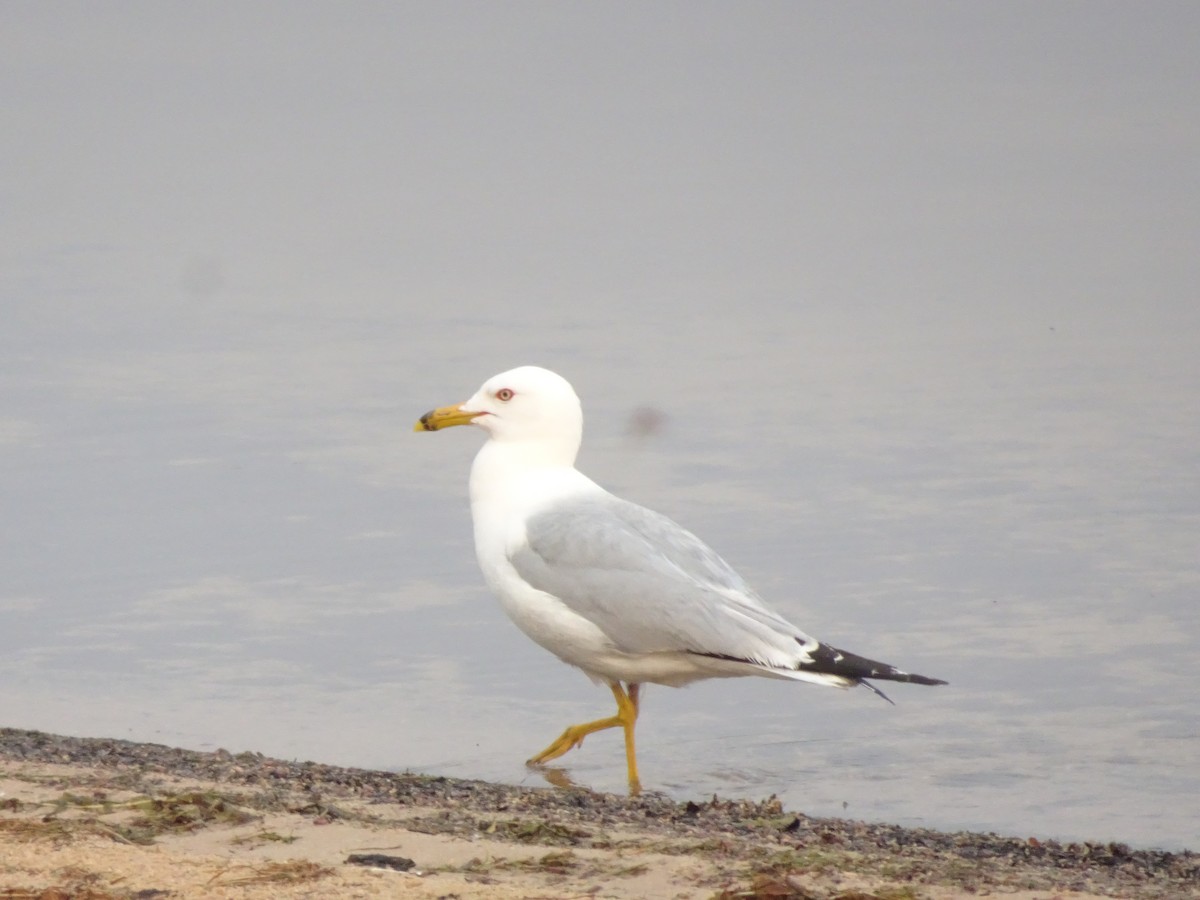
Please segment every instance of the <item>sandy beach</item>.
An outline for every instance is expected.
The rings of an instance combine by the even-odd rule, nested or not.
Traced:
[[[653,792],[633,799],[572,788],[531,788],[277,760],[253,753],[199,752],[117,740],[66,737],[0,728],[0,898],[152,900],[156,898],[570,898],[795,898],[799,900],[942,900],[1000,894],[1023,900],[1083,900],[1096,897],[1175,898],[1200,896],[1200,855],[1131,849],[1119,844],[1041,842],[1018,836],[942,832],[805,816],[772,800],[701,798],[680,802]]]

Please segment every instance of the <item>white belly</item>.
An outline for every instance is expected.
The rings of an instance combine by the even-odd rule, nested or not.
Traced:
[[[511,567],[506,564],[487,580],[510,619],[531,639],[566,663],[580,668],[593,679],[631,683],[653,683],[671,686],[682,686],[698,679],[774,673],[759,671],[751,665],[679,652],[629,653],[619,650],[602,630],[551,595],[533,588],[519,578]]]

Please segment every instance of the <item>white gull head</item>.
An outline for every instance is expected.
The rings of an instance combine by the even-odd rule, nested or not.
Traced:
[[[523,444],[522,451],[545,465],[573,466],[581,444],[583,420],[580,401],[570,383],[554,372],[535,366],[523,366],[501,373],[487,380],[475,395],[460,406],[462,413],[472,414],[471,423],[485,430],[493,442]]]

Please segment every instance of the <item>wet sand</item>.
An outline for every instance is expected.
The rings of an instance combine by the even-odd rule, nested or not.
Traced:
[[[804,816],[771,799],[760,801],[712,798],[680,802],[652,792],[633,799],[576,788],[533,788],[279,760],[252,753],[200,752],[119,740],[76,738],[0,728],[0,898],[153,900],[159,898],[443,897],[448,898],[794,898],[798,900],[933,900],[999,894],[1024,900],[1200,897],[1200,854],[1131,849],[1118,843],[1060,843],[979,833],[954,833]]]

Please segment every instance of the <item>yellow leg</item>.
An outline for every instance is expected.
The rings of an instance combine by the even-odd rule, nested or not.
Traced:
[[[617,712],[614,716],[568,727],[562,735],[541,752],[530,759],[528,764],[539,764],[557,758],[572,749],[581,746],[585,738],[592,733],[614,727],[622,727],[624,731],[628,776],[631,793],[636,794],[640,792],[640,783],[637,772],[634,737],[634,731],[639,710],[639,684],[629,684],[628,691],[618,682],[608,682],[617,704]]]
[[[624,729],[628,782],[631,795],[635,796],[641,792],[641,786],[636,764],[635,741],[634,731],[639,712],[639,684],[633,683],[628,685],[627,701],[631,714],[624,723]],[[620,708],[620,699],[618,703]]]

